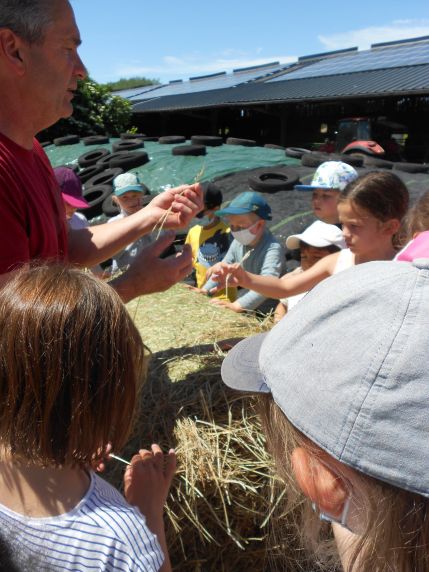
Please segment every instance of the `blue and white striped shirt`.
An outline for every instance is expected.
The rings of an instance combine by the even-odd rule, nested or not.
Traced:
[[[22,556],[24,552],[34,561],[40,563],[37,570],[65,570],[78,572],[103,571],[120,572],[157,572],[162,565],[164,558],[156,536],[148,529],[144,517],[137,508],[130,506],[119,492],[95,473],[90,472],[90,488],[78,505],[71,511],[62,515],[44,518],[31,518],[15,513],[0,504],[0,525],[2,530],[7,532],[7,540],[12,543],[12,549]]]

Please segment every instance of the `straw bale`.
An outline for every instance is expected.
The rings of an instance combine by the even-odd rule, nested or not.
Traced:
[[[166,292],[143,297],[129,304],[129,310],[152,354],[147,380],[140,397],[140,410],[134,434],[124,451],[116,452],[127,458],[140,448],[158,441],[163,448],[175,447],[178,457],[178,468],[166,508],[166,525],[170,554],[176,571],[262,571],[268,569],[266,550],[270,511],[273,505],[280,504],[284,491],[278,488],[258,420],[249,397],[243,397],[225,387],[220,378],[220,366],[225,354],[216,345],[222,339],[249,335],[266,329],[269,324],[254,317],[239,315],[211,305],[205,296],[194,294],[179,285]],[[121,485],[123,467],[112,462],[106,477],[117,486]],[[291,556],[289,571],[301,570],[292,542],[288,549]]]

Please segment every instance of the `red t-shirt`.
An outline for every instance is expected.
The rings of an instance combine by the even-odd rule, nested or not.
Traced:
[[[34,139],[33,150],[27,150],[0,134],[0,275],[34,259],[53,260],[64,260],[67,256],[67,229],[64,208],[59,188],[49,161],[39,143]]]

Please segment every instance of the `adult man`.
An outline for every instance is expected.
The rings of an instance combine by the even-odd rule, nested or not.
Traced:
[[[72,101],[78,80],[86,77],[86,70],[77,52],[81,40],[69,0],[6,0],[0,3],[0,199],[0,286],[9,278],[8,273],[33,259],[62,259],[90,267],[107,258],[150,231],[165,216],[164,229],[184,227],[203,206],[199,185],[185,186],[167,191],[155,198],[146,209],[118,222],[67,233],[61,196],[48,160],[42,149],[34,139],[36,133],[72,113]],[[179,257],[162,260],[157,257],[173,240],[173,233],[166,233],[161,239],[143,251],[125,274],[111,282],[125,302],[141,294],[166,289],[189,273],[193,267],[190,249],[186,248]]]

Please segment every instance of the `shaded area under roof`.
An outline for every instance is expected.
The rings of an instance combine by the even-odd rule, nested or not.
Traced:
[[[249,83],[226,89],[220,89],[196,93],[158,97],[156,93],[152,93],[152,99],[139,102],[133,106],[133,112],[139,113],[169,111],[234,105],[283,102],[309,101],[353,97],[377,97],[389,95],[422,94],[429,94],[429,64],[382,69],[335,75],[327,77],[314,77],[298,79],[286,79],[285,75],[282,81],[254,83]]]

